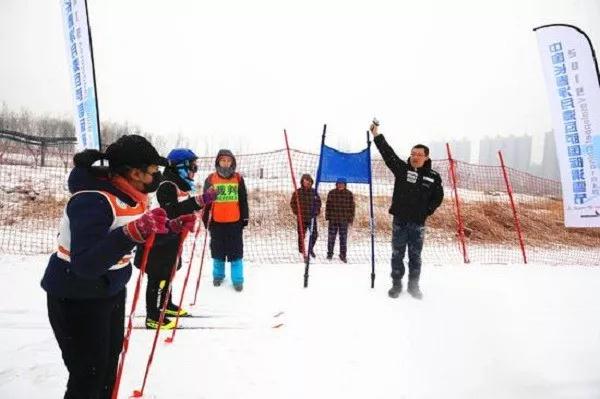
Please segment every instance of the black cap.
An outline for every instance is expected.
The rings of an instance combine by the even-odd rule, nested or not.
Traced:
[[[150,165],[169,166],[169,161],[165,158],[160,156],[152,144],[146,139],[139,135],[124,135],[106,148],[105,155],[108,160],[111,169],[127,166],[135,168],[144,168]]]

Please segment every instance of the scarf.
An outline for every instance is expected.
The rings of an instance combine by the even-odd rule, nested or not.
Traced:
[[[148,209],[149,205],[148,195],[140,191],[130,184],[126,179],[121,176],[116,176],[111,179],[111,183],[118,189],[122,192],[127,195],[137,203],[141,203],[143,205],[144,209]]]

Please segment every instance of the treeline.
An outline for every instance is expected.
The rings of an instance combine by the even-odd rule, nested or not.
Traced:
[[[4,102],[0,108],[0,129],[19,132],[34,136],[47,138],[52,137],[62,137],[75,138],[75,130],[73,121],[70,117],[64,116],[56,116],[40,114],[36,114],[27,109],[22,109],[18,111],[11,110]],[[143,136],[150,140],[160,152],[165,152],[174,147],[186,147],[190,146],[189,139],[180,133],[168,137],[143,130],[139,126],[130,124],[126,122],[101,121],[101,140],[104,146],[115,141],[120,137],[126,134],[138,134]]]

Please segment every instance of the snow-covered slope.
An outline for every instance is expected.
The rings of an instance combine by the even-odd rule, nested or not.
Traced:
[[[527,265],[494,266],[486,265],[424,266],[422,283],[425,299],[420,303],[404,293],[396,301],[387,297],[389,265],[378,266],[375,290],[370,290],[370,266],[333,264],[311,266],[310,287],[302,288],[303,265],[250,265],[246,271],[246,288],[241,294],[234,291],[229,283],[219,288],[212,287],[209,266],[205,270],[197,305],[191,312],[212,317],[185,319],[182,324],[228,328],[178,330],[174,344],[159,343],[144,396],[152,398],[498,398],[600,398],[600,319],[598,315],[600,268]],[[0,398],[62,398],[66,379],[66,372],[46,316],[44,291],[38,286],[47,256],[4,256],[0,273],[4,301],[0,302]],[[120,398],[128,397],[140,387],[153,332],[136,328],[133,333]],[[177,283],[182,281],[184,268],[179,273]],[[283,322],[282,328],[270,328]],[[143,313],[143,299],[138,308]]]

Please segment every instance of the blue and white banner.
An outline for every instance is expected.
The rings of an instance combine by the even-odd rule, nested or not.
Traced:
[[[94,79],[93,64],[86,7],[85,0],[61,0],[69,66],[72,78],[72,91],[75,108],[75,126],[78,143],[78,149],[100,149],[100,145],[96,98],[96,91]]]
[[[562,184],[565,223],[566,227],[600,227],[600,83],[596,60],[591,43],[587,35],[576,27],[568,25],[547,25],[535,29],[541,54],[541,59],[548,91]]]

